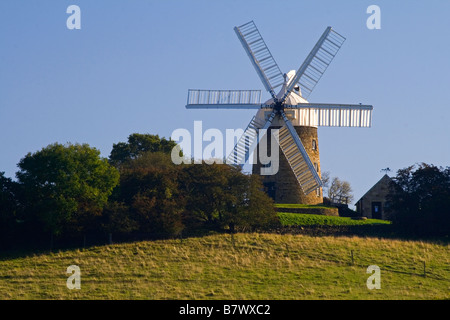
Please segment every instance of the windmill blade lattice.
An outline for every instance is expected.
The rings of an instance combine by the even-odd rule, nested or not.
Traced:
[[[273,111],[272,112],[268,119],[265,123],[254,117],[252,119],[232,151],[226,159],[226,163],[232,165],[241,165],[245,163],[250,155],[255,149],[261,137],[258,137],[258,129],[267,129],[271,124],[277,112]]]
[[[302,103],[295,105],[284,105],[284,109],[294,109],[298,111],[298,119],[299,117],[298,125],[303,126],[315,126],[338,127],[371,127],[373,106],[369,105],[341,104],[309,103]]]
[[[252,63],[267,91],[269,91],[273,98],[276,98],[275,88],[282,86],[284,82],[284,76],[272,55],[253,21],[251,21],[241,26],[233,28],[241,43],[249,57]]]
[[[261,90],[205,90],[189,89],[186,107],[188,109],[209,109],[213,108],[218,109],[257,109],[261,108]]]
[[[345,38],[336,32],[330,27],[327,27],[325,31],[320,38],[304,62],[297,71],[295,76],[289,84],[285,94],[282,99],[283,102],[289,95],[297,84],[300,86],[302,95],[306,99],[313,90],[316,85],[337,53],[344,42]]]

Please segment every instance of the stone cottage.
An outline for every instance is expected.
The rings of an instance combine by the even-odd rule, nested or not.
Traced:
[[[391,179],[386,173],[378,182],[357,201],[356,206],[356,210],[360,216],[366,217],[372,219],[382,219],[384,220],[389,219],[386,210],[390,204],[387,200],[387,196],[389,193],[389,186]]]

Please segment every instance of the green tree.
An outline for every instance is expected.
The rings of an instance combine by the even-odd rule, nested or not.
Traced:
[[[100,216],[103,208],[106,204],[113,189],[119,181],[119,171],[110,165],[107,160],[100,157],[100,151],[85,144],[69,144],[65,145],[54,143],[34,153],[28,153],[18,164],[20,170],[15,174],[24,191],[23,197],[24,213],[27,221],[40,228],[57,236],[65,231],[75,232],[88,230],[92,223],[94,218]]]
[[[133,133],[128,138],[128,142],[120,142],[116,144],[113,144],[113,147],[109,157],[110,163],[117,167],[130,160],[135,159],[144,154],[148,152],[161,152],[170,154],[172,150],[177,144],[173,141],[169,139],[161,138],[157,135]]]
[[[448,236],[450,232],[450,167],[444,168],[424,163],[420,164],[407,167],[398,171],[396,176],[392,181],[391,186],[391,191],[388,197],[390,204],[389,209],[391,218],[396,225],[402,229],[417,235],[441,235]]]

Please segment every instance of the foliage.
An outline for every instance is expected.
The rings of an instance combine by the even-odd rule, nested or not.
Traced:
[[[228,226],[233,233],[236,227],[243,229],[252,229],[266,227],[276,221],[276,213],[273,207],[273,201],[264,193],[262,184],[259,177],[242,173],[240,167],[230,166],[214,163],[209,165],[205,164],[184,165],[180,186],[185,193],[187,201],[186,206],[186,224],[193,226],[201,224],[223,227]]]
[[[233,201],[233,189],[228,187],[228,179],[231,174],[229,166],[214,164],[209,165],[199,164],[183,165],[180,180],[180,188],[186,196],[186,211],[185,220],[188,225],[192,227],[196,227],[202,225],[210,226],[217,225],[217,221],[222,220],[226,209],[226,201]]]
[[[130,218],[135,221],[139,227],[138,231],[164,235],[177,235],[183,230],[182,215],[184,210],[183,197],[179,190],[178,180],[179,169],[170,163],[170,155],[161,152],[153,153],[149,152],[136,159],[129,161],[126,165],[121,168],[121,174],[119,192],[115,197],[129,207],[130,213]]]
[[[99,157],[99,151],[86,145],[69,145],[53,144],[35,153],[29,153],[19,162],[18,181],[14,196],[20,195],[20,212],[29,230],[38,230],[38,233],[49,232],[53,235],[76,236],[80,233],[96,233],[100,232],[130,234],[136,232],[158,237],[177,236],[184,230],[237,228],[248,229],[261,228],[277,220],[272,201],[263,193],[261,182],[254,177],[242,173],[240,168],[214,163],[210,165],[206,164],[176,165],[171,161],[170,150],[175,144],[157,136],[133,134],[129,138],[129,144],[116,144],[109,162],[119,164],[117,169],[106,160]],[[15,185],[1,175],[0,181],[4,186]],[[6,187],[1,190],[1,201],[5,202],[7,191]],[[7,216],[1,215],[13,221],[14,211],[10,209]],[[4,208],[12,207],[12,197]]]
[[[161,152],[170,154],[172,150],[177,144],[173,141],[169,139],[161,138],[157,135],[134,133],[128,136],[128,142],[120,142],[116,144],[113,144],[113,147],[109,157],[110,163],[117,167],[130,160],[135,159],[144,154],[148,152]]]
[[[137,222],[131,218],[129,212],[130,208],[125,203],[116,201],[109,201],[103,210],[101,219],[101,223],[102,229],[109,233],[123,233],[127,234],[139,229],[139,226]]]
[[[35,153],[28,153],[18,164],[20,169],[16,174],[23,192],[21,199],[25,221],[42,230],[49,231],[53,234],[60,234],[64,231],[84,231],[89,229],[95,216],[99,216],[119,178],[119,173],[114,167],[110,166],[106,159],[100,158],[100,152],[86,144],[71,144],[63,145],[55,143],[50,145]]]
[[[121,176],[120,183],[114,194],[114,200],[125,205],[129,208],[129,218],[139,226],[139,231],[157,234],[159,233],[172,236],[177,235],[183,230],[191,231],[201,229],[217,229],[228,228],[233,231],[237,228],[244,229],[251,229],[260,228],[274,223],[277,219],[272,200],[262,191],[262,184],[256,176],[246,175],[237,167],[214,163],[190,164],[174,165],[171,161],[170,155],[162,152],[149,152],[141,154],[138,158],[129,160],[120,167]]]
[[[450,167],[444,168],[424,163],[420,164],[407,167],[398,171],[396,176],[392,181],[391,186],[391,191],[389,196],[391,217],[395,224],[405,230],[418,235],[450,235]]]
[[[12,233],[16,225],[17,213],[18,208],[17,195],[18,192],[17,183],[8,178],[4,176],[4,172],[0,172],[0,239],[7,235]]]
[[[240,174],[240,176],[232,178],[229,183],[232,190],[235,189],[234,196],[234,201],[230,202],[226,210],[227,216],[224,220],[227,222],[231,232],[234,232],[236,227],[240,230],[250,230],[265,229],[279,225],[279,220],[276,214],[273,201],[263,190],[261,179],[259,176],[253,175],[246,175]]]
[[[273,199],[268,196],[263,190],[261,179],[258,175],[252,175],[247,178],[249,179],[247,197],[248,202],[243,214],[240,218],[239,225],[245,229],[255,230],[260,228],[265,229],[277,226],[280,223],[274,207]]]

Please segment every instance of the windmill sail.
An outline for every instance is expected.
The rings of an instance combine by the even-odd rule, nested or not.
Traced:
[[[279,130],[279,145],[289,164],[300,186],[305,194],[308,194],[313,191],[322,186],[322,182],[318,174],[293,126],[283,111],[280,112],[286,125]]]
[[[320,38],[306,59],[298,70],[295,76],[289,84],[286,92],[282,99],[283,102],[297,84],[301,87],[302,96],[306,99],[308,97],[337,53],[344,42],[345,38],[336,32],[330,27],[327,27],[325,31]]]
[[[226,159],[226,163],[230,165],[240,165],[245,163],[258,144],[258,129],[268,129],[272,122],[277,112],[273,111],[265,123],[254,116],[252,119],[232,151]]]
[[[186,107],[188,109],[220,108],[225,109],[235,108],[246,109],[257,109],[261,108],[261,90],[203,90],[189,89]]]
[[[285,109],[294,109],[298,110],[298,123],[294,123],[297,125],[304,126],[316,126],[339,127],[371,127],[373,106],[369,105],[341,104],[309,103],[302,103],[295,105],[284,105]]]
[[[276,98],[275,88],[283,86],[284,80],[284,76],[272,55],[253,21],[251,21],[243,25],[234,28],[236,34],[249,57],[252,63],[267,91],[269,91],[273,98]]]

